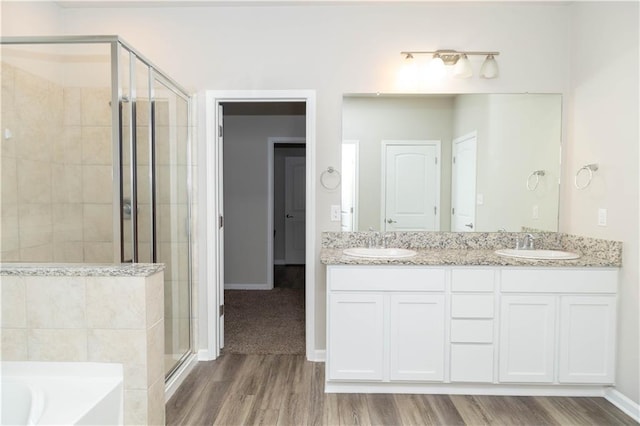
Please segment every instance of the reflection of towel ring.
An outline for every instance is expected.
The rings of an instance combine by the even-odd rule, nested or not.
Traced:
[[[545,176],[545,171],[543,170],[536,170],[529,175],[526,181],[526,186],[529,191],[534,191],[538,186],[540,180],[540,176]],[[531,184],[531,178],[535,176],[535,181],[532,186]]]
[[[339,172],[334,167],[330,166],[327,169],[322,172],[320,178],[320,182],[323,187],[328,190],[334,190],[338,188],[341,182],[341,176]],[[325,181],[328,176],[331,176],[335,174],[336,177],[337,175],[337,181],[334,186],[328,185],[327,185]]]
[[[592,163],[594,164],[588,164],[580,168],[576,173],[574,180],[575,187],[580,190],[587,188],[590,184],[593,178],[593,172],[598,171],[598,164]],[[579,185],[578,180],[580,175],[582,171],[588,171],[588,179],[584,185]]]

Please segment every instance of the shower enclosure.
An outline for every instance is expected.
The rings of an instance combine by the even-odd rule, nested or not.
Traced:
[[[191,225],[190,192],[191,161],[190,138],[190,96],[183,88],[156,68],[150,61],[117,36],[14,37],[1,39],[1,199],[2,215],[0,260],[7,262],[105,263],[146,262],[165,264],[165,371],[168,379],[192,353],[191,260],[190,229]]]

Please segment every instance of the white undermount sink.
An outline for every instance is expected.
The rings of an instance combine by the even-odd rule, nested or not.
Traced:
[[[370,258],[391,259],[406,258],[415,256],[417,252],[409,249],[395,248],[359,248],[348,248],[343,250],[343,254],[355,257]]]
[[[501,249],[494,252],[500,256],[517,258],[543,260],[563,260],[576,259],[580,257],[580,255],[576,253],[559,250],[528,249],[527,249]]]

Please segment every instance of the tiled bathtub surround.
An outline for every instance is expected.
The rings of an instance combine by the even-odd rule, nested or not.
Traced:
[[[499,258],[492,254],[493,250],[507,248],[515,248],[516,239],[526,234],[511,232],[483,233],[427,232],[389,232],[380,234],[385,237],[388,247],[408,248],[432,250],[432,256],[438,255],[445,264],[456,264],[456,260],[469,264],[521,264],[527,261]],[[577,252],[582,255],[582,260],[568,261],[577,266],[621,266],[622,256],[622,242],[602,240],[559,233],[547,232],[534,232],[536,248],[545,249],[558,249]],[[372,232],[323,232],[322,237],[322,249],[342,249],[352,247],[366,247]],[[323,250],[322,261],[329,264],[329,257],[334,258],[340,251]],[[391,261],[395,263],[415,263],[419,259],[402,259],[402,261]],[[558,261],[546,262],[537,261],[537,264],[548,263],[556,265]],[[367,263],[388,263],[390,261],[372,262],[368,258]],[[447,250],[448,253],[438,253],[433,250]],[[487,256],[492,256],[487,261]],[[563,263],[564,267],[569,263]]]
[[[164,374],[163,265],[107,265],[27,265],[3,264],[0,269],[2,345],[0,354],[3,361],[65,361],[114,362],[123,364],[125,397],[124,406],[125,424],[164,424]]]

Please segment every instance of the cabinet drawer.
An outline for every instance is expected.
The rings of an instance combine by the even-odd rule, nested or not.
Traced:
[[[592,268],[574,269],[504,269],[501,274],[501,291],[506,292],[519,292],[560,293],[615,293],[617,289],[617,269],[596,269]]]
[[[493,269],[468,269],[454,269],[452,272],[452,292],[494,292],[494,276],[495,274]]]
[[[453,319],[451,322],[451,342],[470,343],[493,343],[493,320],[479,319]]]
[[[377,291],[445,291],[445,269],[433,268],[425,268],[405,266],[362,266],[358,267],[330,266],[328,272],[329,290],[354,290]]]
[[[493,318],[494,314],[494,298],[493,294],[489,295],[467,294],[454,294],[452,297],[451,314],[453,318]]]
[[[481,382],[488,383],[493,382],[494,361],[493,363],[494,345],[457,344],[451,344],[451,371],[450,378],[452,382]]]

